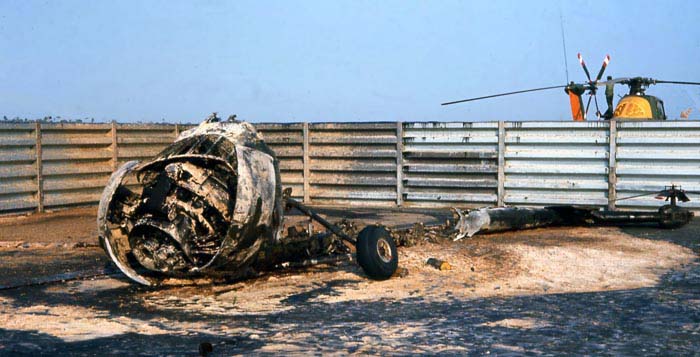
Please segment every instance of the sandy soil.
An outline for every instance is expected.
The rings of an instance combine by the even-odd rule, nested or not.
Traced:
[[[97,243],[96,207],[85,207],[74,209],[35,214],[0,216],[0,247],[7,247],[14,243],[71,243],[80,242]]]
[[[330,285],[327,291],[311,294],[304,302],[334,303],[363,300],[404,299],[418,296],[436,301],[455,298],[465,299],[528,294],[587,292],[643,288],[655,285],[660,276],[669,270],[690,263],[696,256],[691,250],[668,242],[639,239],[625,234],[614,228],[551,228],[476,237],[460,242],[428,243],[400,250],[400,266],[408,269],[409,276],[380,282],[368,280],[355,264],[343,264],[336,269],[320,268],[280,275],[272,274],[266,277],[228,287],[219,286],[215,289],[186,289],[176,288],[142,295],[146,304],[155,308],[197,310],[203,291],[211,292],[212,301],[237,301],[226,308],[231,315],[280,311],[294,307],[284,303],[292,296]],[[450,262],[452,270],[440,271],[424,263],[429,258],[436,258]]]
[[[430,339],[406,344],[406,338],[429,334],[425,325],[410,317],[389,322],[378,316],[373,324],[352,321],[373,320],[365,314],[386,314],[405,304],[477,304],[494,299],[631,291],[657,286],[663,275],[692,263],[697,256],[690,248],[663,240],[639,238],[616,228],[550,228],[479,236],[457,242],[424,243],[417,246],[400,248],[400,266],[408,270],[408,276],[380,282],[368,280],[354,262],[318,266],[307,269],[275,272],[253,280],[225,285],[211,285],[146,289],[135,286],[117,276],[39,286],[23,292],[16,289],[0,295],[0,355],[14,340],[10,336],[3,341],[3,333],[31,333],[63,343],[73,344],[131,335],[160,337],[173,336],[245,337],[246,344],[226,345],[230,351],[282,352],[305,351],[327,352],[339,349],[351,352],[441,352],[460,353],[472,351],[455,336],[455,343],[430,343]],[[69,269],[84,269],[106,264],[95,247],[71,247],[59,254],[57,246],[41,246],[46,239],[32,234],[46,228],[45,224],[63,226],[50,233],[59,242],[94,241],[92,228],[69,229],[95,223],[88,210],[17,219],[14,223],[8,219],[0,220],[1,241],[38,243],[25,248],[8,245],[0,248],[0,254],[10,256],[20,251],[25,265],[32,256],[48,264],[54,260],[69,261],[77,256],[82,265],[72,263]],[[482,329],[537,330],[551,328],[554,322],[535,317],[514,315],[475,322],[473,327]],[[318,347],[318,333],[308,329],[330,329],[334,331],[334,345]],[[440,271],[424,263],[429,257],[449,261],[453,270]],[[489,346],[503,352],[525,353],[524,348],[495,341]],[[324,319],[313,311],[326,314],[330,306],[340,310],[337,317]],[[28,350],[47,351],[42,343],[29,342]],[[114,344],[108,352],[127,352]],[[394,212],[394,222],[400,223],[402,216]],[[8,274],[11,267],[4,263],[0,267]],[[316,321],[306,326],[296,319]],[[459,311],[444,310],[445,318]],[[13,268],[31,269],[16,262]],[[372,306],[372,310],[363,311],[362,306]],[[435,311],[421,313],[438,314],[442,306]]]

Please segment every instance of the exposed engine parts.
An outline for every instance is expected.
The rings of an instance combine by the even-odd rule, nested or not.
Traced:
[[[142,163],[135,161],[128,162],[112,174],[100,200],[97,220],[100,243],[112,260],[124,274],[133,280],[145,285],[157,285],[164,277],[191,277],[199,275],[242,276],[247,268],[258,259],[280,260],[259,253],[263,246],[273,251],[280,240],[284,205],[292,205],[319,222],[340,238],[352,244],[359,243],[302,205],[282,195],[278,160],[252,125],[232,119],[223,123],[214,115],[197,127],[181,133],[175,142],[151,160]],[[371,242],[362,241],[364,249],[367,244],[380,244],[384,249],[374,249],[358,258],[361,264],[368,259],[372,259],[368,276],[378,279],[386,279],[395,271],[398,258],[393,240],[384,238],[381,228],[373,227],[373,234],[360,232],[359,237],[369,237]],[[315,236],[307,238],[323,241],[323,237]]]
[[[176,141],[153,159],[144,163],[128,162],[112,175],[101,199],[98,214],[98,226],[101,243],[112,259],[125,274],[134,280],[147,285],[156,284],[158,275],[180,276],[207,271],[234,271],[250,263],[262,244],[276,239],[282,216],[281,190],[277,159],[252,126],[244,122],[220,122],[213,117],[196,128],[183,132]]]

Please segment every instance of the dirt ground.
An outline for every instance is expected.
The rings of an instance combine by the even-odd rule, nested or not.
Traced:
[[[0,218],[0,354],[40,354],[197,355],[200,342],[212,343],[214,355],[261,353],[339,353],[404,354],[410,353],[487,354],[609,353],[614,354],[693,354],[700,348],[700,219],[678,230],[659,230],[654,227],[626,228],[552,228],[478,236],[457,242],[425,243],[399,249],[400,267],[408,269],[408,275],[380,282],[368,280],[354,261],[347,261],[303,269],[274,271],[255,279],[230,284],[144,288],[130,283],[116,271],[96,244],[94,207],[37,215]],[[421,221],[442,222],[450,212],[412,212],[357,210],[347,217],[360,224],[379,222],[393,226]],[[449,261],[453,269],[442,272],[424,263],[429,257]],[[340,219],[342,211],[322,211],[331,221]]]

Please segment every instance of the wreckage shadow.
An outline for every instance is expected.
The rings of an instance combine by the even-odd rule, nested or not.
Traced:
[[[291,295],[280,301],[284,304],[294,306],[306,303],[321,296],[340,296],[343,294],[337,289],[345,287],[358,285],[358,281],[354,280],[342,279],[340,280],[333,280],[322,283],[315,283],[313,289],[295,294]]]
[[[625,233],[640,238],[645,239],[660,240],[682,245],[693,250],[697,253],[700,252],[700,246],[698,241],[700,238],[700,217],[694,217],[688,224],[682,227],[674,229],[662,229],[654,227],[632,226],[620,228]]]

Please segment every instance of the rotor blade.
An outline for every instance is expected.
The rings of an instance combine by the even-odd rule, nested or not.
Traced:
[[[584,118],[587,118],[587,114],[591,101],[591,100],[593,96],[591,95],[590,95],[586,105]]]
[[[584,60],[583,59],[580,53],[578,53],[578,59],[590,83],[591,79],[591,78],[588,70]]]
[[[594,101],[596,108],[596,116],[599,120],[600,116],[600,111],[598,105],[597,99],[597,95],[593,95],[594,99]]]
[[[567,85],[562,85],[558,86],[554,86],[538,88],[511,92],[497,94],[467,99],[454,101],[443,103],[440,105],[448,105],[478,100],[496,97],[516,94],[530,92],[546,90],[560,88],[565,88]]]
[[[677,81],[673,81],[657,80],[653,80],[657,83],[679,84],[690,85],[700,85],[700,82],[693,82]]]
[[[603,63],[599,72],[596,78],[596,81],[598,81],[601,79],[604,72],[610,60],[610,56],[608,55],[607,54],[603,61]]]
[[[624,197],[615,199],[614,201],[619,201],[624,200],[641,197],[659,194],[661,192],[659,191],[655,192],[649,192],[641,194]]]
[[[615,78],[611,80],[601,81],[596,82],[595,84],[598,86],[604,86],[611,83],[614,84],[618,83],[627,82],[631,79],[627,77],[622,77],[620,78]]]

